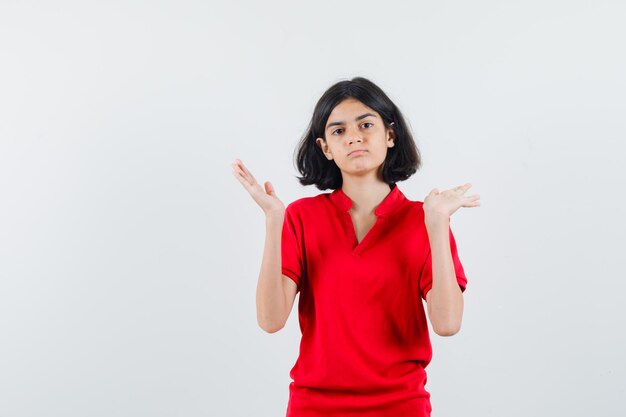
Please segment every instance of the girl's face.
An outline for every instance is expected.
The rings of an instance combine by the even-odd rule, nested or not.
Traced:
[[[385,160],[387,149],[394,146],[395,132],[391,129],[385,128],[383,121],[379,114],[356,99],[348,98],[337,105],[330,114],[325,127],[326,141],[322,138],[317,138],[316,142],[329,160],[334,160],[345,178],[346,174],[360,175],[374,173],[381,179],[382,175],[379,169]]]

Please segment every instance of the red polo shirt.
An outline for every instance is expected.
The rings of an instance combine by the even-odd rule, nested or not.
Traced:
[[[431,416],[430,394],[425,388],[427,378],[425,368],[433,357],[423,301],[432,284],[432,263],[428,236],[424,221],[423,202],[407,200],[396,184],[375,210],[376,223],[358,244],[350,213],[352,201],[341,189],[297,200],[287,206],[282,234],[282,273],[296,282],[300,295],[298,306],[300,328],[302,333],[299,356],[290,374],[288,417],[368,416],[421,417]],[[464,292],[467,282],[450,228],[451,253],[458,283]]]

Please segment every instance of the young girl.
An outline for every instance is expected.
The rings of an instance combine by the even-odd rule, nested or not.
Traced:
[[[300,292],[298,308],[302,335],[299,356],[290,373],[289,398],[286,417],[359,416],[427,417],[431,414],[430,394],[425,388],[427,378],[425,369],[433,356],[422,298],[427,302],[428,316],[434,331],[441,336],[451,336],[459,331],[463,312],[463,295],[467,282],[450,226],[450,216],[460,208],[479,206],[479,195],[463,196],[472,185],[468,183],[442,192],[435,188],[421,202],[407,199],[395,183],[407,179],[421,166],[420,155],[401,112],[380,88],[367,79],[358,77],[332,85],[317,102],[308,130],[299,144],[297,162],[301,184],[334,191],[296,200],[285,208],[268,180],[262,187],[239,159],[233,163],[233,173],[266,214],[266,239],[256,296],[258,324],[267,332],[273,333],[283,328],[292,308],[296,294]]]

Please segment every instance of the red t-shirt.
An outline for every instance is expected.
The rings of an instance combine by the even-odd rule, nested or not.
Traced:
[[[299,356],[290,373],[289,398],[287,417],[371,416],[416,417],[431,416],[430,394],[425,388],[427,378],[425,368],[433,357],[423,301],[432,284],[432,263],[428,236],[424,221],[423,202],[408,200],[396,185],[374,211],[378,221],[358,244],[350,213],[352,201],[341,189],[297,200],[287,206],[282,233],[282,273],[294,280],[300,293],[298,306],[300,327],[302,334]],[[450,228],[451,253],[458,283],[465,290],[467,280],[457,253],[455,241]]]

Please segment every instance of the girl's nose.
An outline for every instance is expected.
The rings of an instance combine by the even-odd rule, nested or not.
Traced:
[[[348,129],[346,132],[346,138],[347,136],[349,142],[351,143],[355,141],[362,141],[362,137],[361,134],[358,129]]]

